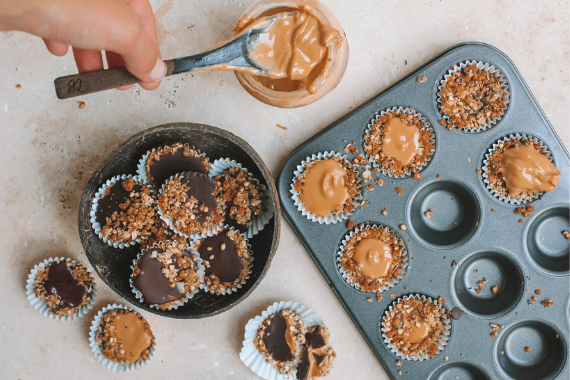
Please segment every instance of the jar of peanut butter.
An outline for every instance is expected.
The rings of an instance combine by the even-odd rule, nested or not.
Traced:
[[[349,50],[346,36],[339,22],[325,6],[316,0],[257,0],[243,13],[233,31],[234,37],[257,20],[286,12],[292,14],[291,23],[283,26],[282,35],[275,38],[275,43],[270,44],[260,51],[261,59],[265,56],[291,62],[286,77],[275,79],[242,72],[235,72],[237,78],[243,87],[258,100],[270,105],[283,108],[294,108],[307,105],[319,99],[336,87],[344,73],[348,62]],[[288,48],[279,48],[286,44]]]

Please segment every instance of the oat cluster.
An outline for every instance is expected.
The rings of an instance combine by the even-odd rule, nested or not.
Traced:
[[[251,225],[254,220],[257,219],[261,212],[261,195],[258,188],[249,176],[247,172],[237,167],[231,167],[222,174],[214,178],[216,184],[221,190],[221,197],[225,200],[226,205],[231,204],[226,213],[240,225],[247,226]]]
[[[441,99],[441,111],[448,118],[448,122],[443,119],[439,121],[443,126],[450,130],[454,127],[461,129],[471,128],[475,130],[480,130],[492,119],[501,115],[506,106],[503,101],[503,96],[505,89],[499,82],[499,78],[495,75],[486,71],[477,69],[476,64],[472,64],[459,71],[455,72],[451,76],[444,80],[442,88],[438,94]]]
[[[155,186],[160,186],[160,184],[154,183],[154,179],[150,173],[150,169],[153,163],[160,160],[161,156],[166,155],[173,154],[179,150],[179,149],[183,149],[183,157],[197,157],[201,159],[203,165],[207,173],[210,168],[210,164],[208,159],[205,155],[201,154],[192,147],[187,144],[185,144],[178,142],[173,145],[161,148],[154,151],[150,152],[146,163],[145,169],[148,181]]]

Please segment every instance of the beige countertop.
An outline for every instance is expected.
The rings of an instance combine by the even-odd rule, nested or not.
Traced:
[[[91,353],[86,335],[95,311],[74,322],[59,322],[42,316],[30,306],[23,289],[31,267],[52,255],[72,257],[89,266],[77,232],[77,211],[82,190],[99,162],[131,135],[152,126],[177,121],[197,122],[224,128],[249,141],[275,176],[291,150],[344,114],[409,73],[446,48],[464,41],[482,41],[498,47],[513,60],[566,147],[570,146],[569,123],[569,6],[567,1],[422,1],[324,0],[343,26],[351,46],[347,72],[337,88],[316,103],[299,109],[277,109],[261,103],[245,92],[231,72],[203,72],[166,79],[158,90],[149,92],[135,88],[125,92],[111,91],[63,101],[56,99],[52,79],[77,72],[70,53],[62,59],[49,55],[39,38],[15,32],[0,33],[0,178],[4,179],[0,193],[0,232],[4,246],[1,255],[0,368],[4,379],[75,378],[84,379],[120,378],[179,379],[253,379],[257,377],[238,359],[245,323],[275,301],[295,300],[317,312],[331,329],[331,342],[339,355],[329,379],[388,379],[381,367],[284,219],[280,246],[265,279],[247,300],[228,312],[205,320],[174,320],[142,312],[151,325],[159,343],[153,359],[142,369],[130,374],[114,374],[102,366]],[[199,1],[152,0],[162,54],[166,59],[196,53],[230,37],[230,29],[251,0],[219,0]],[[99,294],[95,309],[123,300],[98,279]],[[86,101],[85,109],[80,109],[76,100]],[[277,129],[276,124],[287,126],[289,130]],[[450,351],[450,360],[460,360]]]

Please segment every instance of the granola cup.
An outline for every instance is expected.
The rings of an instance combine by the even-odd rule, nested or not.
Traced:
[[[66,321],[70,320],[74,320],[87,314],[89,310],[93,308],[95,301],[97,297],[96,284],[91,274],[79,263],[72,259],[60,257],[46,259],[40,263],[35,265],[28,277],[26,288],[26,294],[32,306],[42,314],[53,319]],[[35,291],[35,282],[39,271],[47,266],[60,261],[65,261],[79,265],[85,269],[90,279],[91,285],[88,291],[88,295],[89,299],[84,303],[77,307],[69,310],[73,310],[72,314],[62,316],[52,313],[48,304],[42,299],[36,296]]]
[[[90,213],[90,222],[95,233],[104,242],[113,247],[122,249],[141,242],[143,237],[149,235],[151,232],[152,223],[147,226],[142,224],[139,232],[139,228],[137,228],[133,231],[123,231],[126,232],[130,232],[130,237],[124,239],[113,241],[115,239],[110,239],[104,235],[102,231],[104,227],[97,220],[96,214],[99,200],[106,194],[107,189],[113,186],[122,184],[120,183],[131,177],[135,184],[140,185],[148,189],[145,184],[141,181],[139,177],[125,174],[114,177],[108,180],[99,188],[92,201],[92,207]]]
[[[357,226],[346,234],[337,253],[337,268],[345,281],[354,288],[362,292],[368,292],[381,293],[395,286],[403,278],[408,267],[408,255],[406,246],[400,235],[391,229],[382,225],[370,224],[363,223]],[[382,237],[381,241],[391,244],[393,252],[398,247],[399,255],[393,254],[398,259],[397,263],[391,266],[391,274],[385,278],[368,278],[361,273],[359,267],[352,259],[352,252],[347,252],[347,246],[354,245],[362,238],[374,237],[379,238],[378,234]],[[348,251],[353,251],[353,248]]]
[[[360,174],[344,155],[333,151],[328,151],[324,152],[320,152],[309,157],[304,160],[298,165],[293,177],[290,191],[292,200],[299,211],[308,219],[314,222],[329,224],[339,222],[350,217],[360,205],[362,201],[362,182]],[[354,186],[355,191],[354,195],[350,195],[345,205],[345,209],[324,217],[319,216],[307,211],[305,206],[300,199],[300,191],[297,192],[296,185],[300,180],[299,178],[304,174],[309,166],[314,162],[334,158],[348,171],[354,173],[354,181],[348,186]]]
[[[205,292],[218,295],[227,295],[239,291],[251,276],[253,263],[254,258],[252,254],[251,246],[246,236],[234,228],[226,225],[219,233],[229,230],[234,231],[238,238],[245,240],[246,248],[242,260],[242,264],[244,266],[240,275],[234,282],[222,282],[219,284],[212,284],[210,279],[204,274],[204,280],[201,287]],[[200,257],[198,250],[204,239],[196,239],[192,241],[191,246],[192,253],[196,256]],[[204,266],[208,265],[207,260],[209,259],[205,258],[199,260],[204,261]]]
[[[382,338],[388,349],[397,356],[403,359],[417,361],[422,361],[430,359],[438,355],[445,347],[449,341],[451,330],[451,321],[444,306],[431,298],[424,295],[416,294],[401,297],[393,302],[384,313],[380,324],[381,330]],[[413,299],[421,301],[425,305],[432,305],[436,306],[440,315],[440,320],[442,324],[443,328],[434,344],[437,344],[435,355],[431,356],[424,353],[419,353],[415,355],[406,355],[399,349],[398,349],[388,337],[385,322],[389,317],[389,313],[393,311],[396,305],[409,299]]]
[[[444,122],[440,121],[443,126],[448,129],[457,129],[465,132],[472,133],[482,132],[492,128],[501,120],[509,105],[510,101],[510,92],[508,83],[505,77],[499,69],[488,63],[472,60],[474,61],[467,61],[456,64],[445,74],[438,87],[437,98],[437,105],[443,117]],[[500,100],[502,104],[499,102],[500,109],[495,111],[496,115],[491,117],[485,116],[485,123],[478,123],[478,127],[459,127],[452,122],[449,115],[442,110],[442,105],[443,101],[441,95],[444,86],[448,79],[452,77],[456,73],[461,71],[468,66],[475,65],[478,70],[481,70],[493,75],[496,77],[503,93]]]
[[[274,209],[270,198],[266,193],[267,189],[265,185],[259,183],[259,181],[245,168],[234,160],[227,158],[220,159],[216,159],[211,165],[208,175],[213,178],[224,173],[228,168],[235,167],[242,169],[247,173],[251,180],[257,187],[259,189],[261,202],[261,213],[257,218],[253,220],[251,225],[249,226],[245,235],[249,239],[256,235],[267,225],[274,214]]]
[[[414,177],[414,179],[421,180],[421,176],[420,172],[427,167],[435,152],[435,132],[431,124],[424,115],[409,107],[393,107],[384,110],[377,114],[367,126],[364,137],[363,149],[366,157],[373,166],[379,169],[382,174],[391,178],[400,179]],[[419,124],[421,146],[420,150],[411,163],[400,168],[394,167],[394,165],[402,165],[395,163],[393,157],[387,157],[381,162],[374,158],[373,151],[378,154],[382,153],[377,141],[373,140],[372,135],[378,133],[378,139],[382,137],[381,132],[381,128],[385,124],[379,121],[386,115],[391,116],[396,116],[401,115],[411,115],[413,120]]]
[[[97,343],[97,330],[102,321],[103,315],[112,310],[122,309],[133,312],[140,316],[140,314],[128,307],[120,304],[118,305],[114,303],[113,305],[108,305],[101,310],[95,317],[90,327],[89,340],[92,353],[94,354],[98,361],[111,370],[116,373],[128,372],[140,368],[151,359],[155,350],[156,342],[156,338],[153,337],[151,345],[145,352],[147,359],[140,358],[139,360],[128,364],[117,363],[107,358],[103,355],[101,345]]]
[[[532,142],[536,148],[540,149],[541,153],[545,155],[554,164],[554,159],[552,153],[545,143],[536,137],[527,134],[515,133],[504,137],[494,142],[485,155],[482,164],[482,179],[485,186],[490,193],[496,198],[505,203],[516,205],[527,204],[541,198],[540,197],[545,193],[542,191],[529,194],[524,193],[516,197],[509,196],[506,187],[504,179],[495,180],[493,173],[497,172],[497,169],[490,159],[497,151],[497,149],[502,149],[502,145],[510,141],[520,140],[521,143],[527,142]]]
[[[260,325],[271,316],[283,310],[290,310],[300,315],[303,323],[305,327],[321,325],[326,327],[318,316],[311,310],[303,306],[296,302],[288,301],[289,302],[281,301],[271,305],[261,314],[249,320],[245,327],[245,334],[242,349],[239,356],[243,363],[259,376],[267,380],[291,380],[296,379],[296,368],[299,364],[302,351],[301,345],[296,353],[296,357],[290,370],[289,374],[280,373],[266,358],[257,348],[254,342],[257,336]]]
[[[194,295],[200,291],[204,278],[204,271],[203,260],[196,253],[192,251],[188,244],[167,240],[168,241],[154,243],[151,247],[147,247],[137,254],[137,257],[133,260],[133,264],[130,266],[131,272],[129,283],[132,291],[139,302],[144,303],[144,295],[133,285],[133,280],[135,268],[144,250],[151,249],[158,246],[162,243],[169,244],[184,244],[192,254],[193,260],[197,267],[196,271],[199,277],[199,285],[195,287],[185,294],[185,296],[179,300],[163,304],[154,304],[148,305],[152,308],[163,310],[169,310],[176,309],[185,304],[194,297]]]

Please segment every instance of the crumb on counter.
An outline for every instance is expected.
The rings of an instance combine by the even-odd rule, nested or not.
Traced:
[[[77,101],[78,105],[78,106],[80,109],[84,109],[86,105],[87,104],[83,101]]]
[[[277,127],[284,130],[288,130],[289,129],[285,126],[280,124],[276,124]]]

